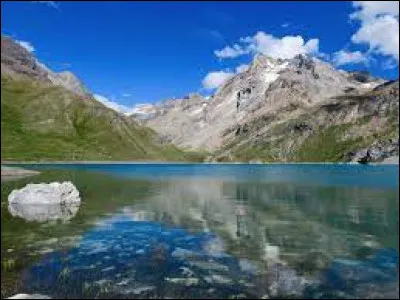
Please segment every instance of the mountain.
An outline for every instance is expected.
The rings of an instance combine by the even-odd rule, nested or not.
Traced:
[[[140,104],[128,114],[123,114],[109,108],[97,100],[77,77],[69,71],[55,73],[37,60],[33,54],[9,38],[2,36],[1,58],[2,90],[1,106],[2,138],[2,160],[201,160],[214,161],[381,161],[387,158],[398,157],[399,136],[398,132],[399,82],[375,78],[365,71],[348,72],[336,69],[328,63],[316,58],[300,55],[290,59],[275,59],[262,55],[257,55],[249,67],[227,80],[209,99],[195,93],[180,99],[171,99],[158,104]]]
[[[193,158],[192,154],[184,153],[174,146],[162,142],[154,131],[140,125],[132,118],[127,117],[112,110],[95,100],[81,82],[70,72],[54,73],[38,61],[32,54],[9,38],[2,36],[1,59],[1,159],[9,161],[14,160],[24,161],[35,160],[187,160]]]
[[[53,72],[42,63],[39,62],[30,52],[8,37],[2,36],[1,43],[2,43],[1,50],[1,66],[2,74],[7,74],[8,76],[16,79],[21,77],[22,74],[34,79],[45,82],[50,82],[56,85],[61,86],[70,91],[82,96],[86,96],[90,94],[87,90],[82,82],[70,71],[65,71],[58,73]]]
[[[205,149],[213,153],[207,160],[228,161],[340,161],[363,160],[379,161],[389,156],[398,155],[398,81],[389,82],[373,77],[366,72],[348,72],[336,69],[330,64],[319,59],[301,55],[285,60],[275,59],[262,55],[257,55],[248,69],[234,76],[221,86],[209,100],[194,93],[185,99],[170,100],[151,108],[153,112],[140,119],[142,123],[156,130],[165,140],[185,149]]]

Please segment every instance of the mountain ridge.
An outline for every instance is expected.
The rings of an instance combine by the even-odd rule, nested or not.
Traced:
[[[181,99],[169,99],[157,104],[141,104],[129,115],[115,111],[96,99],[77,77],[69,71],[55,73],[42,64],[28,51],[9,38],[2,36],[1,66],[2,70],[2,132],[2,160],[152,160],[241,161],[282,162],[379,161],[398,155],[398,108],[399,82],[375,78],[365,71],[348,72],[336,69],[328,63],[312,56],[298,55],[291,59],[275,59],[262,55],[256,55],[252,63],[227,81],[209,98],[193,93]]]
[[[366,102],[379,112],[380,108],[375,105],[370,95],[377,88],[394,90],[398,92],[398,80],[392,85],[363,71],[348,72],[336,69],[328,63],[313,57],[302,55],[287,60],[275,59],[261,55],[257,55],[248,69],[237,74],[225,82],[215,93],[209,101],[197,94],[181,99],[167,101],[160,105],[154,105],[148,117],[141,119],[141,123],[154,129],[168,141],[185,149],[205,149],[215,153],[206,159],[230,161],[242,160],[283,161],[324,160],[347,161],[353,159],[347,152],[357,152],[362,147],[367,147],[370,133],[366,132],[364,142],[347,141],[348,147],[341,146],[333,140],[330,141],[333,147],[344,147],[342,155],[323,156],[313,155],[306,157],[304,155],[284,154],[280,147],[293,148],[296,144],[299,148],[302,143],[308,143],[303,137],[290,135],[291,129],[287,132],[279,132],[279,126],[286,128],[293,121],[306,115],[319,128],[345,125],[354,128],[356,120],[373,116],[376,112],[372,110],[365,111],[363,106],[359,106],[350,101],[340,101],[340,99],[350,99],[357,97],[371,100]],[[389,155],[398,153],[398,131],[393,124],[398,122],[398,118],[386,123],[388,116],[398,111],[398,100],[394,94],[389,98],[384,99],[393,104],[376,118],[383,122],[378,126],[384,134],[384,126],[389,126],[397,143]],[[312,128],[299,120],[295,127],[297,131],[317,133]],[[343,104],[340,110],[340,116],[326,112],[327,108]],[[292,143],[285,142],[277,148],[277,141],[284,138],[285,134],[296,141]],[[237,155],[237,149],[247,143],[247,147],[238,152],[247,152],[247,155]],[[278,152],[272,156],[261,154],[269,151]],[[330,118],[335,118],[335,122],[331,122]],[[306,113],[313,110],[313,115]],[[292,148],[292,152],[300,151]]]
[[[61,82],[56,80],[60,73],[54,74],[42,64],[28,51],[10,39],[2,36],[1,61],[1,124],[2,131],[1,140],[1,155],[2,161],[40,161],[73,160],[186,160],[192,159],[191,153],[184,153],[173,145],[160,143],[157,134],[152,129],[141,126],[134,120],[116,112],[95,99],[72,73],[61,73]]]

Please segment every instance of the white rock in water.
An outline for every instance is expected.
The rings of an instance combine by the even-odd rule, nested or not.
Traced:
[[[52,299],[49,297],[44,295],[38,294],[17,294],[8,298],[6,299]]]
[[[29,204],[48,204],[67,203],[71,202],[75,203],[80,202],[79,192],[75,186],[70,182],[65,182],[61,183],[57,182],[55,182],[48,184],[44,183],[36,184],[27,184],[24,188],[17,190],[13,190],[8,197],[8,203]]]
[[[24,188],[17,190],[13,190],[8,197],[8,209],[11,215],[20,217],[30,221],[37,221],[41,222],[58,219],[67,220],[71,219],[78,211],[81,199],[80,200],[79,192],[71,182],[65,182],[61,183],[56,182],[48,184],[43,183],[39,184],[27,184]]]

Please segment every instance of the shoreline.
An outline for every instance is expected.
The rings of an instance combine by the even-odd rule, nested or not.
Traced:
[[[1,181],[6,181],[24,178],[26,177],[40,174],[40,172],[35,170],[31,170],[23,168],[5,166],[1,165]]]
[[[6,165],[66,165],[83,164],[81,165],[90,164],[97,164],[112,165],[123,164],[134,165],[157,164],[166,165],[171,164],[192,165],[196,164],[201,165],[332,165],[336,164],[345,165],[363,165],[356,162],[193,162],[171,161],[25,161],[2,161],[1,164],[3,173],[3,167],[11,168]],[[381,162],[372,162],[365,165],[399,165],[399,157],[390,157]]]

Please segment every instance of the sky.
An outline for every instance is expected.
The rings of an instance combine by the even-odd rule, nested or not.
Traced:
[[[264,2],[239,1],[235,2],[149,2],[89,1],[85,2],[29,1],[23,2],[1,1],[1,33],[16,40],[35,55],[43,63],[55,71],[70,70],[81,79],[89,90],[96,94],[99,99],[126,111],[141,103],[153,103],[175,97],[179,98],[194,92],[206,95],[211,93],[233,75],[246,69],[255,54],[261,53],[274,57],[290,58],[300,53],[313,55],[329,62],[344,70],[366,70],[377,76],[389,79],[398,79],[399,41],[399,1],[348,1],[330,2],[326,1]]]

